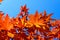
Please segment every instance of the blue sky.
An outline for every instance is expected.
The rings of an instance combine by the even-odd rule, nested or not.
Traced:
[[[9,15],[9,16],[14,17],[20,12],[20,8],[21,4],[22,6],[26,4],[29,9],[29,13],[33,14],[31,13],[35,13],[36,10],[38,10],[38,12],[44,12],[42,11],[46,10],[48,14],[53,13],[53,14],[52,18],[59,19],[60,19],[60,0],[3,0],[3,1],[0,5],[0,11],[2,11],[6,14],[7,12]]]

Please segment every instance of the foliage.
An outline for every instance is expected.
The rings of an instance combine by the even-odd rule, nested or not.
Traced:
[[[21,6],[21,10],[19,14],[14,18],[15,17],[10,18],[8,14],[4,15],[4,14],[1,10],[0,13],[0,40],[11,40],[9,39],[14,40],[54,40],[54,38],[58,38],[60,40],[60,20],[58,20],[51,18],[52,14],[47,15],[45,10],[43,13],[38,13],[38,11],[35,12],[35,14],[28,14],[28,9],[25,4],[24,6],[23,6]]]

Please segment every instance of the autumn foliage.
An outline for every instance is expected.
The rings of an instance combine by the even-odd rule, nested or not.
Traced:
[[[58,20],[51,18],[52,14],[52,13],[47,15],[46,11],[42,12],[44,13],[40,13],[37,11],[36,10],[35,14],[28,14],[29,12],[28,11],[28,7],[27,9],[25,4],[24,6],[21,6],[20,10],[21,10],[19,14],[15,17],[10,18],[8,14],[4,15],[4,14],[1,10],[0,13],[0,40],[54,40],[54,38],[58,38],[56,39],[60,40],[60,20]]]

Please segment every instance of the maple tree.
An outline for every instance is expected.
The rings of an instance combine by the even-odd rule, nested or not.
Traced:
[[[10,18],[8,14],[4,15],[4,14],[1,10],[0,13],[0,32],[1,36],[0,34],[0,40],[11,40],[9,39],[14,40],[54,40],[54,38],[56,38],[60,40],[60,20],[55,19],[51,18],[52,14],[52,13],[47,15],[46,11],[42,12],[44,13],[40,13],[37,11],[36,10],[35,14],[28,14],[28,7],[27,9],[26,5],[22,6],[21,6],[20,10],[21,10],[19,14],[14,18],[15,17],[11,18]]]

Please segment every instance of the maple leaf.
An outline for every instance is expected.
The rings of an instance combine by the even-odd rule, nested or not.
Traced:
[[[18,26],[16,27],[23,28],[24,26],[24,22],[25,18],[24,20],[25,17],[21,18],[20,20],[20,18],[16,18],[16,22],[15,20],[16,23],[14,23]]]
[[[29,19],[31,23],[35,25],[35,26],[40,28],[39,24],[40,25],[46,25],[42,23],[44,23],[43,20],[40,19],[40,14],[39,16],[38,11],[36,11],[35,15],[29,15]]]
[[[12,25],[11,20],[9,16],[8,15],[7,13],[3,21],[3,27],[6,31],[7,30],[13,29],[13,23]]]
[[[22,6],[21,7],[21,11],[27,13],[28,12],[28,8],[27,10],[26,5]]]

